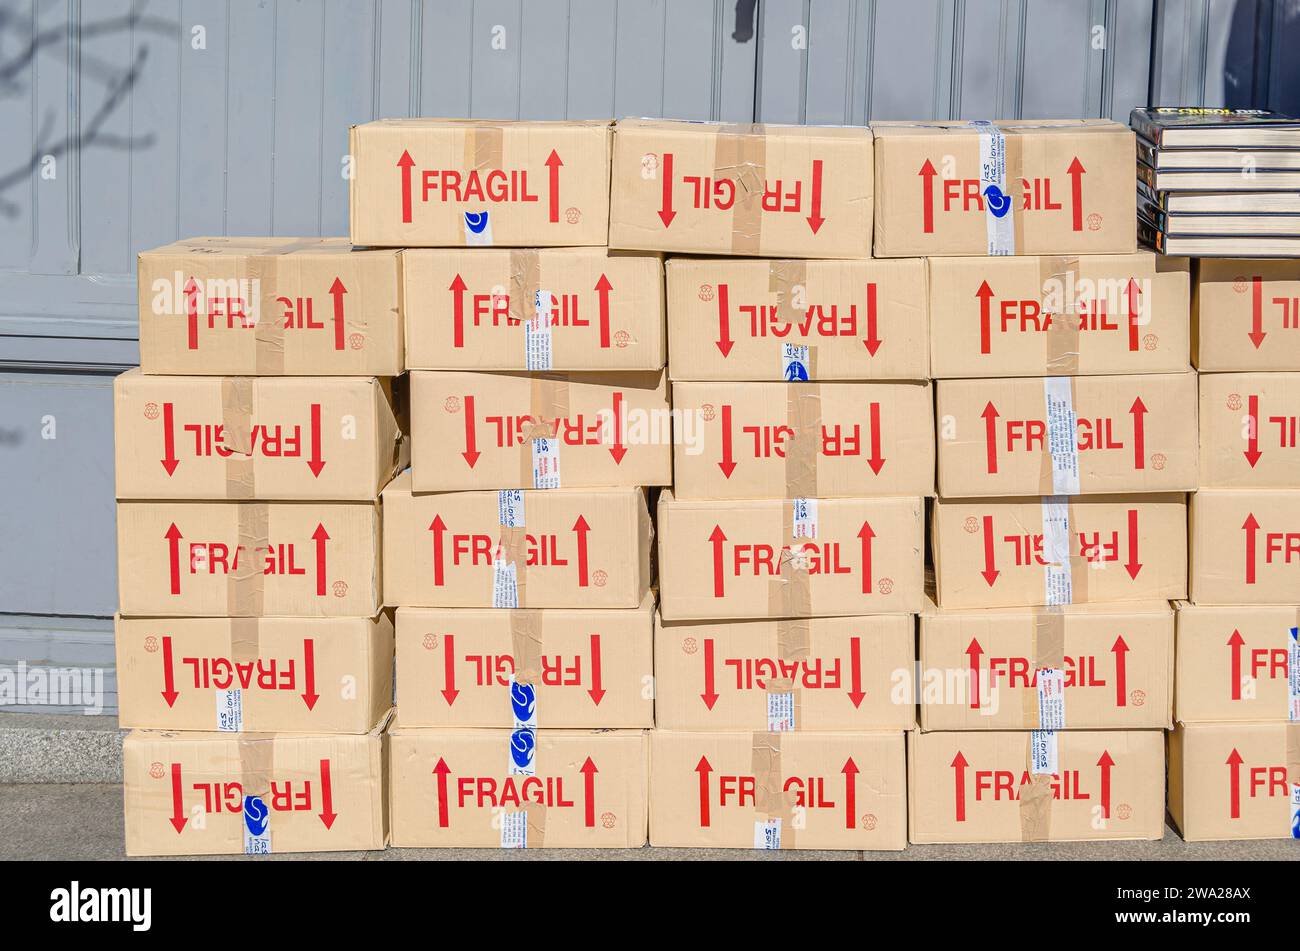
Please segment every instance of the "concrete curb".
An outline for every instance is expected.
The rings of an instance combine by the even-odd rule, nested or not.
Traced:
[[[0,783],[22,784],[33,783],[120,783],[122,776],[122,732],[115,716],[95,716],[0,713]]]

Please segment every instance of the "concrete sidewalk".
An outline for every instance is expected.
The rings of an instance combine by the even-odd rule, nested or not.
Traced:
[[[1042,859],[1127,861],[1132,860],[1280,860],[1300,858],[1300,845],[1288,838],[1255,842],[1185,843],[1170,828],[1161,842],[1147,842],[914,846],[901,853],[820,852],[689,849],[592,850],[537,850],[533,851],[392,849],[382,852],[318,853],[295,856],[277,855],[270,859],[394,861],[411,860],[712,860],[861,860],[870,861],[1029,860]],[[110,860],[123,858],[123,814],[121,786],[113,784],[0,784],[0,861],[47,860]]]

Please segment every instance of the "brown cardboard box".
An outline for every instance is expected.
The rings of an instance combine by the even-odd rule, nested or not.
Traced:
[[[405,448],[387,389],[375,378],[285,378],[145,376],[133,369],[114,380],[117,496],[122,499],[194,499],[371,500],[405,463]]]
[[[683,383],[673,384],[673,406],[686,432],[698,432],[698,439],[678,439],[674,446],[674,491],[680,499],[740,498],[851,497],[890,495],[931,495],[934,488],[934,435],[932,394],[928,383]]]
[[[403,372],[403,332],[399,303],[400,281],[398,253],[392,251],[356,250],[343,238],[248,238],[198,237],[140,253],[138,265],[141,370],[147,374],[298,376],[350,375],[393,376]]]
[[[660,495],[658,512],[661,613],[666,620],[838,616],[917,612],[923,604],[923,557],[922,500],[915,498],[694,501],[675,499],[669,490]]]
[[[397,725],[390,732],[390,797],[394,845],[403,847],[574,848],[639,848],[645,844],[647,833],[648,740],[645,731],[497,730],[423,729]]]
[[[758,849],[837,849],[897,851],[906,847],[905,760],[903,734],[895,732],[768,733],[678,732],[655,730],[651,738],[650,842],[657,847],[710,847]]]
[[[381,608],[379,509],[376,503],[152,502],[122,502],[117,507],[119,609],[126,616],[198,617],[227,616],[374,617]]]
[[[350,128],[350,225],[353,244],[395,247],[450,247],[495,245],[509,247],[605,245],[608,220],[610,125],[605,121],[568,121],[558,122],[409,118],[379,120]]]
[[[1193,279],[1192,311],[1193,333],[1193,361],[1201,371],[1300,371],[1300,262],[1293,260],[1244,260],[1199,258]]]
[[[1189,271],[1187,259],[1160,257],[1147,250],[1129,254],[1047,257],[935,257],[928,262],[929,276],[932,376],[942,378],[1178,372],[1189,370]]]
[[[1200,484],[1205,487],[1244,488],[1275,488],[1300,487],[1300,373],[1264,372],[1260,373],[1208,373],[1200,375]]]
[[[417,371],[411,372],[412,486],[418,492],[526,487],[532,489],[666,485],[672,482],[672,424],[665,372],[557,374]]]
[[[374,618],[115,618],[116,665],[120,725],[124,728],[234,732],[366,733],[385,717],[393,702],[393,622],[382,613]]]
[[[1170,600],[1185,597],[1187,582],[1187,522],[1185,497],[1179,494],[1124,497],[960,500],[937,500],[932,511],[932,547],[937,583],[937,603],[944,609],[1042,605],[1108,601]]]
[[[871,257],[872,137],[868,128],[727,124],[626,118],[615,125],[609,239],[610,247],[770,257],[865,258]]]
[[[909,841],[915,844],[974,842],[1014,842],[1161,839],[1164,832],[1165,798],[1164,733],[1156,730],[1094,731],[1064,730],[1053,732],[915,732],[908,734]]]
[[[1195,489],[1197,482],[1196,374],[1190,372],[1179,374],[1027,378],[992,380],[944,380],[937,384],[939,494],[945,498],[1007,496],[1105,494]]]
[[[1300,669],[1300,660],[1292,661],[1300,650],[1297,628],[1300,624],[1300,606],[1200,606],[1180,601],[1177,606],[1177,674],[1176,719],[1182,722],[1281,719],[1300,719],[1300,703],[1292,699],[1291,668]]]
[[[179,733],[132,731],[123,742],[126,855],[255,854],[385,849],[388,839],[388,815],[384,794],[383,750],[385,721],[364,735]]]
[[[1114,729],[1168,728],[1172,725],[1174,617],[1167,601],[1070,605],[1055,609],[1009,608],[943,612],[930,604],[920,618],[920,675],[921,727],[926,730]]]
[[[804,370],[810,380],[922,380],[930,377],[927,337],[926,262],[920,259],[889,261],[855,260],[772,260],[672,258],[666,264],[671,378],[675,380],[786,380]]]
[[[1300,722],[1179,723],[1169,740],[1169,811],[1185,841],[1265,839],[1300,837]]]
[[[643,600],[650,584],[650,547],[654,534],[643,489],[523,490],[412,494],[410,473],[403,473],[383,491],[384,524],[385,603],[395,606],[562,608],[636,608]]]
[[[915,620],[910,614],[880,616],[720,622],[665,622],[655,619],[656,722],[659,728],[677,730],[801,731],[838,730],[906,730],[915,724],[915,705],[912,684],[915,661]]]
[[[1191,551],[1190,601],[1199,604],[1296,604],[1300,581],[1300,488],[1288,490],[1203,490],[1192,495],[1190,521]]]
[[[508,611],[490,608],[466,609],[400,608],[396,614],[398,702],[405,727],[513,727],[517,721],[513,701],[517,682],[538,726],[545,728],[646,728],[654,726],[654,682],[652,648],[653,594],[647,594],[639,607],[633,609]]]
[[[875,122],[875,257],[1006,254],[1127,254],[1136,251],[1136,208],[1131,192],[1136,143],[1132,130],[1109,120],[1000,120],[992,125],[963,122]]]
[[[402,251],[403,305],[407,316],[407,369],[568,370],[659,370],[666,364],[663,262],[659,255],[610,252],[603,247],[525,250],[477,248],[461,250],[414,249]]]

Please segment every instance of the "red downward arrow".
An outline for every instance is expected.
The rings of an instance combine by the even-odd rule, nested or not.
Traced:
[[[727,358],[733,346],[729,328],[729,285],[720,282],[717,286],[718,316],[718,337],[716,345],[725,360]]]
[[[180,563],[179,540],[183,537],[173,521],[164,535],[169,544],[170,591],[171,595],[180,595]]]
[[[444,759],[440,757],[433,770],[436,777],[438,806],[438,828],[449,828],[449,810],[448,775],[450,771]]]
[[[822,181],[822,160],[812,160],[811,196],[811,214],[806,219],[813,234],[817,233],[825,220],[821,215]]]
[[[323,598],[326,593],[326,543],[330,538],[322,522],[318,524],[311,537],[315,542],[316,588],[316,595]]]
[[[862,685],[861,639],[857,636],[850,638],[850,662],[851,688],[848,695],[855,708],[859,709],[865,696]]]
[[[867,335],[863,342],[870,355],[874,357],[883,341],[878,334],[877,289],[876,283],[870,281],[866,286],[866,313]]]
[[[1240,767],[1243,763],[1243,759],[1237,749],[1233,747],[1225,763],[1230,767],[1230,819],[1239,819],[1241,814],[1240,805]]]
[[[1138,351],[1139,337],[1139,304],[1137,299],[1140,295],[1141,289],[1135,279],[1131,278],[1127,287],[1128,313],[1129,323],[1128,327],[1129,335],[1129,351],[1134,352]]]
[[[344,296],[348,291],[337,276],[328,291],[333,298],[333,313],[334,339],[335,350],[341,352],[344,348],[345,332],[346,326],[344,306]]]
[[[586,828],[595,828],[595,776],[598,771],[592,759],[588,756],[579,771],[584,775],[584,820]]]
[[[580,515],[572,528],[577,537],[577,561],[578,587],[589,587],[588,566],[588,534],[591,528],[584,517]]]
[[[665,228],[670,226],[676,213],[673,209],[673,153],[665,152],[662,156],[663,175],[662,184],[662,203],[659,215]]]
[[[319,698],[315,688],[314,647],[314,638],[304,638],[303,643],[304,669],[304,681],[305,691],[301,696],[308,710],[313,710]]]
[[[1245,642],[1238,630],[1234,629],[1232,635],[1227,642],[1231,649],[1231,699],[1239,702],[1242,698],[1241,690],[1242,686],[1242,658],[1241,649]]]
[[[620,391],[615,391],[612,396],[612,403],[614,434],[614,444],[609,451],[616,464],[620,465],[627,451],[623,438],[623,412],[624,394]]]
[[[856,827],[856,780],[859,770],[851,756],[846,761],[841,771],[845,777],[845,828],[851,830]]]
[[[402,184],[402,223],[412,223],[412,177],[411,170],[414,165],[414,161],[408,151],[404,151],[397,164],[400,169]]]
[[[868,521],[864,521],[857,535],[861,542],[862,574],[862,594],[869,595],[872,590],[872,540],[876,535]]]
[[[700,695],[707,709],[712,710],[719,696],[715,689],[715,640],[707,637],[704,641],[703,661],[704,673],[704,692]]]
[[[991,350],[991,301],[994,295],[992,290],[987,281],[983,280],[975,295],[980,301],[980,339],[981,343],[980,350],[981,354],[989,354]]]
[[[880,404],[872,401],[869,405],[869,416],[871,432],[871,455],[868,459],[868,464],[874,473],[878,476],[886,460],[882,457],[881,440]]]
[[[965,771],[969,764],[960,750],[959,750],[950,765],[954,768],[955,786],[955,822],[966,822]]]
[[[181,764],[172,762],[170,769],[171,775],[171,784],[173,807],[173,814],[170,821],[178,834],[182,833],[187,822],[184,812],[182,790],[182,779]]]
[[[1245,573],[1245,583],[1251,585],[1256,584],[1256,547],[1255,542],[1259,524],[1251,511],[1247,517],[1242,527],[1246,534]]]
[[[1127,513],[1128,557],[1125,567],[1132,580],[1136,580],[1143,566],[1139,559],[1138,514],[1137,509],[1129,509]]]
[[[465,432],[465,450],[461,455],[472,470],[480,456],[480,452],[476,448],[475,396],[467,395],[463,398],[464,404]]]
[[[710,824],[710,810],[709,806],[710,794],[710,786],[709,775],[712,769],[706,757],[702,755],[695,769],[699,776],[699,823],[701,828],[708,828]]]
[[[1255,275],[1252,279],[1252,328],[1248,335],[1255,349],[1259,349],[1266,335],[1262,328],[1263,307],[1262,294],[1263,286],[1261,277]]]
[[[162,417],[164,433],[164,456],[162,460],[162,464],[169,477],[173,475],[179,462],[175,452],[174,433],[174,407],[172,402],[164,402],[162,409]]]
[[[1148,411],[1139,395],[1134,401],[1129,411],[1133,416],[1134,450],[1134,470],[1144,470],[1145,464],[1144,418]]]
[[[736,464],[733,453],[733,444],[732,425],[733,407],[729,404],[723,404],[721,408],[722,446],[722,459],[718,464],[725,478],[729,479],[734,471]]]
[[[603,272],[594,288],[598,292],[600,348],[608,350],[611,344],[610,331],[610,292],[613,287]]]
[[[314,477],[318,478],[326,463],[321,456],[321,407],[319,403],[311,403],[310,408],[310,428],[311,448],[308,466]]]
[[[1082,231],[1083,223],[1082,190],[1082,176],[1086,171],[1076,156],[1066,171],[1071,176],[1072,222],[1072,230],[1076,232]]]
[[[444,654],[443,658],[444,668],[444,680],[445,686],[441,693],[448,707],[453,705],[459,692],[456,688],[456,658],[454,642],[456,636],[452,634],[444,634],[443,639]]]
[[[989,401],[981,414],[985,421],[986,435],[986,466],[988,474],[998,474],[997,436],[997,422],[999,414],[993,403]]]
[[[592,685],[588,692],[594,706],[598,706],[606,692],[603,688],[601,641],[601,634],[589,634],[589,647]]]
[[[1243,453],[1250,466],[1254,468],[1262,454],[1258,447],[1259,406],[1258,405],[1259,399],[1258,395],[1248,395],[1248,449]]]
[[[174,687],[173,653],[172,636],[163,636],[162,641],[162,658],[164,685],[163,697],[169,707],[173,707],[178,694]]]
[[[322,810],[319,817],[326,829],[331,829],[337,816],[332,807],[332,796],[331,765],[329,759],[321,759],[319,763],[320,779],[322,794]]]
[[[1120,634],[1111,649],[1115,656],[1116,704],[1117,708],[1127,706],[1126,671],[1126,655],[1130,649]]]
[[[713,547],[714,598],[724,598],[723,549],[723,544],[727,539],[719,525],[715,525],[709,537]]]
[[[440,586],[444,585],[443,538],[446,526],[439,513],[435,517],[428,529],[433,533],[433,556],[434,586]]]
[[[184,288],[187,306],[188,339],[187,344],[190,350],[198,350],[198,287],[194,279],[190,277]]]
[[[937,173],[931,161],[927,159],[918,173],[922,178],[923,200],[923,233],[928,234],[933,233],[934,227],[933,204],[933,180]]]
[[[971,698],[969,708],[977,710],[981,707],[980,686],[980,658],[983,654],[983,650],[977,639],[973,638],[965,651],[969,659],[969,677],[970,683],[969,690]]]
[[[453,348],[460,348],[464,347],[464,296],[467,286],[461,275],[457,273],[448,288],[453,293]]]
[[[1103,813],[1103,818],[1107,819],[1111,818],[1111,770],[1115,763],[1108,751],[1104,749],[1102,754],[1097,763],[1101,770],[1100,793],[1100,802]]]
[[[564,165],[557,153],[553,148],[545,163],[549,171],[549,223],[559,223],[559,170]]]
[[[1000,573],[995,567],[995,559],[993,525],[993,518],[990,514],[982,517],[982,523],[985,567],[981,573],[989,587],[993,587]]]

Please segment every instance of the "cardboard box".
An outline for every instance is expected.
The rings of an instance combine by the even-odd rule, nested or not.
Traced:
[[[412,494],[410,473],[402,473],[383,493],[384,521],[385,602],[392,606],[563,608],[635,608],[644,600],[650,584],[650,548],[654,534],[643,489],[523,490]]]
[[[1300,837],[1300,730],[1300,722],[1179,723],[1169,740],[1169,813],[1186,841],[1235,840]]]
[[[1176,670],[1179,687],[1176,699],[1176,719],[1182,722],[1281,719],[1300,720],[1300,703],[1293,699],[1292,670],[1300,670],[1300,606],[1201,606],[1179,601],[1177,608]]]
[[[431,371],[411,372],[412,486],[418,492],[526,487],[538,489],[665,485],[672,482],[672,422],[665,374],[661,371],[620,374],[501,374]]]
[[[564,370],[658,370],[664,368],[666,356],[663,262],[658,255],[611,252],[604,248],[579,248],[519,250],[479,248],[462,250],[411,249],[402,252],[403,299],[407,322],[407,369]]]
[[[1192,312],[1193,334],[1193,362],[1201,371],[1300,371],[1300,260],[1249,260],[1198,258],[1193,279]]]
[[[395,376],[404,371],[404,349],[400,302],[400,266],[396,251],[356,250],[343,238],[199,237],[140,253],[138,261],[140,369],[147,374],[306,376],[344,375]]]
[[[999,257],[937,257],[929,260],[931,368],[934,378],[995,377],[1181,372],[1189,370],[1189,267],[1186,259],[1160,257],[1147,250],[1132,254]]]
[[[572,609],[523,610],[402,608],[396,613],[398,701],[405,727],[514,727],[519,712],[513,703],[517,697],[540,728],[648,728],[654,725],[652,636],[653,594],[647,594],[638,608],[594,610]]]
[[[651,738],[650,842],[657,847],[776,849],[836,849],[896,851],[906,848],[905,761],[903,734],[895,732],[768,733],[678,732],[655,730]]]
[[[932,548],[937,584],[937,604],[944,609],[1042,605],[1114,601],[1170,600],[1185,597],[1187,582],[1187,516],[1184,495],[1151,495],[1127,497],[1088,497],[1061,501],[1052,497],[1036,499],[936,500],[932,520]]]
[[[1130,129],[1107,119],[974,122],[875,122],[875,257],[960,255],[1127,254],[1136,251],[1136,206],[1131,194],[1136,140]]]
[[[1288,490],[1203,490],[1192,495],[1190,520],[1191,550],[1190,601],[1199,604],[1296,604],[1300,581],[1300,488]]]
[[[827,258],[867,258],[871,256],[872,138],[869,128],[726,124],[649,119],[623,119],[615,125],[609,240],[610,247],[768,257]]]
[[[115,618],[116,668],[120,725],[124,728],[233,732],[366,733],[384,718],[393,703],[393,622],[382,613],[374,618]]]
[[[566,848],[640,848],[647,838],[648,739],[645,731],[492,730],[420,729],[399,724],[390,732],[390,795],[394,846],[407,847]]]
[[[1105,494],[1196,489],[1197,482],[1196,374],[1179,374],[1027,378],[995,380],[947,380],[937,383],[939,495],[945,498],[1007,496]]]
[[[673,406],[683,424],[683,434],[698,433],[697,439],[678,438],[674,446],[674,490],[681,499],[738,498],[854,497],[886,495],[931,495],[934,489],[934,434],[932,394],[928,383],[684,383],[673,384]]]
[[[123,502],[117,508],[119,609],[126,616],[199,617],[252,617],[275,616],[324,617],[374,617],[381,608],[379,509],[375,503],[156,502]]]
[[[1204,487],[1246,488],[1277,488],[1300,487],[1300,373],[1264,372],[1260,373],[1208,373],[1200,376],[1200,484]]]
[[[1167,601],[1070,605],[1052,609],[1020,608],[942,611],[929,604],[920,619],[921,725],[923,730],[1121,729],[1168,728],[1172,725],[1174,617]]]
[[[660,729],[680,730],[797,731],[844,730],[907,730],[915,723],[915,700],[911,687],[915,662],[915,619],[909,614],[879,616],[716,622],[666,622],[655,618],[656,723]]]
[[[675,499],[670,490],[659,497],[657,525],[660,533],[659,574],[662,614],[665,620],[841,616],[918,612],[923,603],[922,501],[918,498],[695,501]]]
[[[406,461],[405,447],[388,390],[375,378],[287,378],[146,376],[132,369],[114,380],[117,496],[122,499],[193,499],[372,500]]]
[[[385,119],[351,127],[349,136],[352,167],[349,216],[352,244],[391,247],[446,247],[483,246],[524,247],[605,245],[608,222],[610,127],[607,121],[566,121],[558,122],[411,118]]]
[[[922,380],[929,377],[926,262],[920,259],[889,261],[855,260],[772,260],[671,258],[666,264],[671,378],[675,380],[791,380]]]
[[[1097,731],[1067,730],[1052,732],[914,732],[908,734],[909,842],[916,844],[979,842],[1054,842],[1094,840],[1150,840],[1163,838],[1165,807],[1164,732],[1153,730]]]
[[[388,839],[388,816],[384,794],[383,731],[386,721],[364,735],[180,733],[133,730],[123,741],[126,855],[257,854],[385,849]]]

